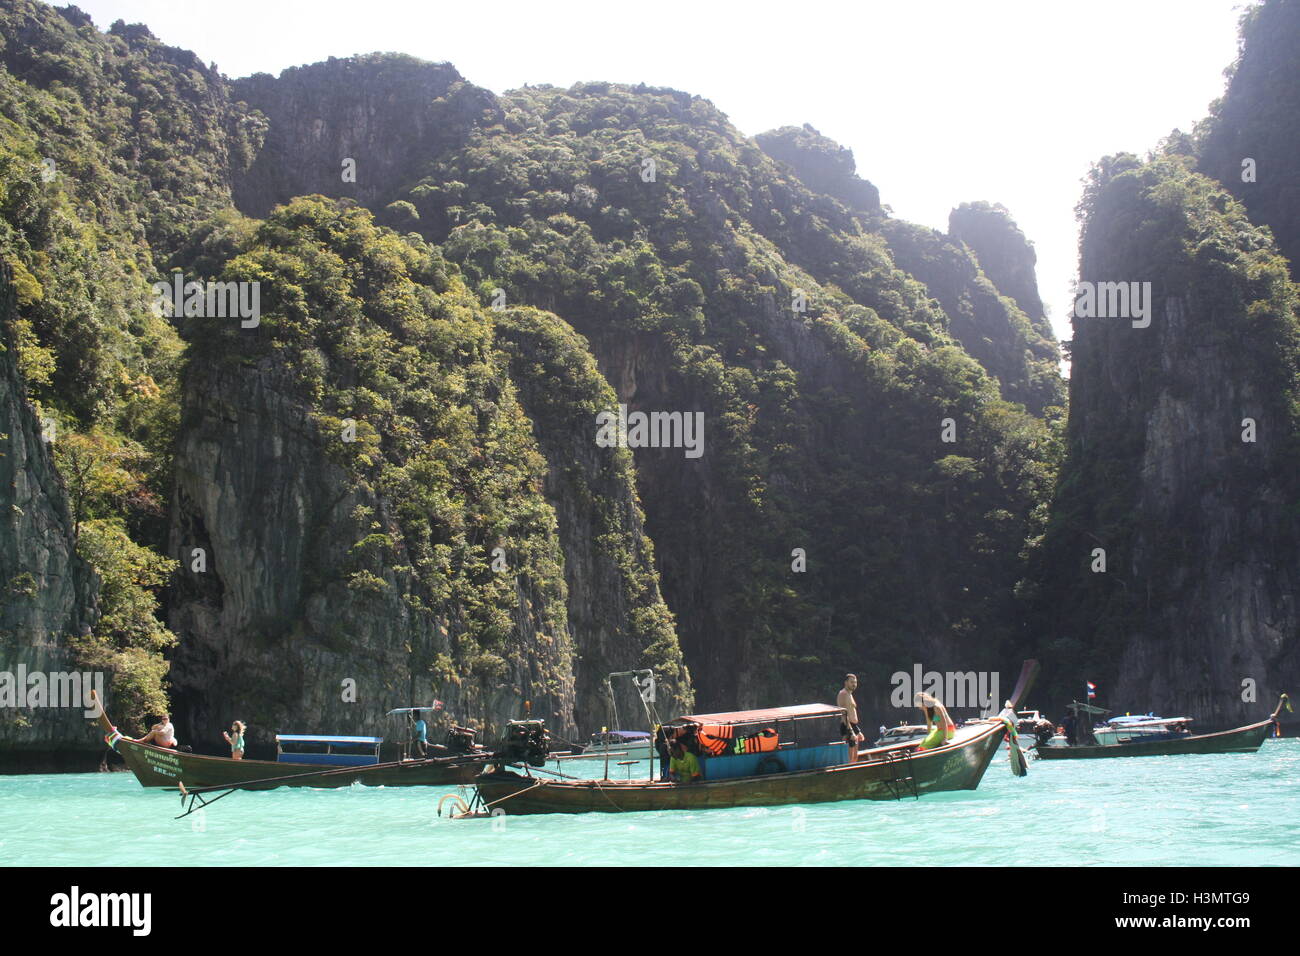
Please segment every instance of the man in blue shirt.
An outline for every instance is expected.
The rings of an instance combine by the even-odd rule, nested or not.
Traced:
[[[424,757],[427,753],[427,725],[419,710],[414,713],[415,720],[414,727],[415,734],[414,751],[417,756]]]

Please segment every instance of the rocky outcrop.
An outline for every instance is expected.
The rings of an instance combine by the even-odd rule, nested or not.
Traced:
[[[569,632],[574,643],[575,721],[582,728],[612,727],[618,721],[633,728],[644,724],[642,705],[626,679],[613,683],[614,707],[608,699],[607,674],[653,667],[658,681],[656,704],[660,717],[689,712],[693,698],[690,678],[683,662],[672,617],[660,594],[653,545],[646,534],[631,453],[625,449],[599,447],[594,440],[598,412],[616,408],[618,398],[597,368],[587,341],[559,318],[533,310],[513,309],[497,317],[497,341],[511,355],[511,372],[548,465],[546,492],[555,509],[565,558]]]
[[[999,380],[1004,399],[1023,404],[1030,412],[1041,415],[1046,408],[1064,403],[1064,383],[1059,372],[1059,352],[1049,333],[1045,336],[1026,312],[986,274],[968,246],[933,229],[889,219],[880,226],[897,266],[924,283],[928,291],[939,301],[949,321],[949,331],[985,369]],[[986,252],[1000,272],[1032,307],[1036,303],[1038,323],[1046,324],[1033,273],[1032,249],[1021,247],[1030,254],[1027,282],[1021,264],[1012,265],[1007,248],[984,242]]]
[[[392,708],[444,702],[446,713],[496,734],[505,720],[522,716],[524,699],[560,733],[572,733],[573,696],[567,635],[562,632],[539,640],[546,603],[520,577],[508,673],[490,681],[439,663],[457,660],[458,607],[431,605],[410,571],[411,555],[398,550],[375,580],[360,588],[348,572],[356,563],[355,544],[379,528],[394,528],[396,504],[372,491],[329,458],[328,442],[292,383],[268,361],[254,369],[202,366],[191,371],[179,448],[172,542],[183,567],[171,603],[171,627],[181,638],[171,669],[179,724],[206,746],[219,747],[220,733],[235,718],[247,722],[253,745],[269,746],[276,731],[398,735],[398,727],[386,727],[385,714]]]
[[[837,199],[856,212],[878,217],[882,212],[877,187],[856,175],[856,164],[852,151],[823,135],[809,124],[799,127],[787,126],[760,134],[754,138],[762,149],[775,160],[787,164],[810,189]]]
[[[1271,0],[1248,9],[1243,18],[1240,52],[1224,96],[1212,106],[1211,116],[1197,129],[1201,141],[1199,169],[1225,186],[1248,210],[1251,220],[1271,228],[1279,250],[1291,261],[1293,277],[1300,278],[1300,138],[1300,71],[1295,68],[1300,49],[1300,4],[1294,0]]]
[[[1254,225],[1218,185],[1189,171],[1186,158],[1168,155],[1145,165],[1128,156],[1103,161],[1085,195],[1080,288],[1098,293],[1075,308],[1068,447],[1046,540],[1039,599],[1047,606],[1042,630],[1058,672],[1049,679],[1064,700],[1088,678],[1101,685],[1100,702],[1116,710],[1188,712],[1210,728],[1258,720],[1300,677],[1295,635],[1300,624],[1300,460],[1295,402],[1300,393],[1296,293],[1266,231]]]
[[[8,273],[0,270],[0,670],[15,682],[21,667],[29,674],[79,671],[67,637],[84,634],[94,622],[98,582],[91,568],[77,554],[64,486],[56,470],[48,443],[42,437],[43,427],[28,399],[15,359],[15,347],[8,330],[13,313],[13,298]],[[94,765],[103,747],[85,719],[83,707],[13,707],[0,703],[0,746],[6,770],[37,769],[54,765]]]
[[[1053,333],[1037,286],[1036,269],[1036,254],[1032,244],[1019,228],[1006,208],[1001,205],[981,201],[962,204],[950,212],[948,238],[954,242],[965,243],[975,255],[980,269],[1000,294],[1010,297],[1027,317],[1038,338],[1033,343],[1037,356],[1057,359]]]
[[[264,145],[249,168],[236,174],[233,192],[236,205],[248,215],[263,216],[276,204],[307,193],[353,198],[379,212],[397,196],[397,188],[413,184],[429,163],[450,147],[461,145],[474,125],[500,121],[500,110],[492,93],[464,81],[454,67],[394,54],[375,54],[328,61],[285,70],[278,78],[262,73],[233,82],[233,95],[266,117],[269,126]]]

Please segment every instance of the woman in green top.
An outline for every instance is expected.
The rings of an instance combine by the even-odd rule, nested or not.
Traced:
[[[242,721],[236,720],[232,722],[230,732],[223,732],[224,737],[231,747],[231,758],[237,760],[243,759],[244,751],[244,737],[245,725]]]
[[[953,738],[952,722],[944,706],[933,696],[924,692],[918,692],[915,697],[915,702],[921,709],[926,721],[928,733],[919,745],[919,749],[926,750],[941,747]]]

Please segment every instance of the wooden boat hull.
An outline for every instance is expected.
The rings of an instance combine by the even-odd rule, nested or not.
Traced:
[[[471,783],[482,768],[482,760],[458,760],[449,757],[447,762],[404,761],[357,767],[349,771],[321,773],[337,769],[328,766],[226,758],[186,753],[120,738],[114,747],[142,786],[176,788],[182,783],[189,789],[218,786],[239,786],[244,789],[272,789],[283,786],[294,787],[335,788],[358,783],[369,786],[432,786]],[[269,778],[285,778],[259,785],[253,782]],[[292,778],[310,774],[299,783]]]
[[[1154,756],[1167,756],[1187,754],[1255,753],[1270,733],[1273,722],[1271,718],[1257,723],[1217,733],[1198,735],[1177,739],[1102,746],[1040,747],[1036,751],[1040,760]]]
[[[861,762],[820,769],[683,784],[646,781],[586,781],[544,780],[505,770],[479,776],[474,782],[487,809],[512,814],[656,811],[814,803],[850,800],[900,800],[935,792],[976,789],[1006,732],[1000,723],[970,729],[942,748],[917,752],[906,746],[865,751]]]

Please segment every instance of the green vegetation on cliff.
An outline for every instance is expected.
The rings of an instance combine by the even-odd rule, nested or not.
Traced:
[[[998,668],[1023,640],[1013,597],[1024,539],[1038,529],[1057,454],[1051,419],[1060,396],[1054,343],[1027,296],[1023,236],[997,211],[993,241],[962,243],[888,218],[847,150],[806,126],[745,138],[706,100],[677,91],[599,83],[489,94],[444,65],[377,53],[232,82],[135,26],[99,33],[82,13],[16,0],[0,11],[0,252],[14,273],[18,310],[10,330],[27,388],[59,430],[55,453],[82,553],[100,572],[98,625],[76,644],[86,661],[114,668],[132,720],[161,705],[169,660],[182,712],[215,726],[222,707],[262,706],[265,721],[331,705],[324,675],[366,667],[395,701],[441,692],[487,723],[518,714],[522,696],[536,693],[549,718],[599,726],[605,671],[653,665],[663,681],[661,707],[722,707],[824,697],[845,668],[882,678],[915,661]],[[179,269],[186,279],[260,283],[259,323],[157,314],[149,285]],[[704,415],[703,456],[676,448],[600,449],[594,416],[623,402],[633,409]],[[190,568],[192,548],[208,548],[210,567]],[[990,280],[1002,268],[1015,294]],[[357,182],[339,175],[355,159]]]
[[[1194,171],[1192,157],[1168,153],[1143,162],[1130,155],[1109,156],[1094,167],[1078,210],[1082,224],[1081,281],[1150,283],[1150,324],[1119,318],[1076,318],[1067,450],[1045,535],[1032,546],[1030,570],[1046,656],[1057,663],[1057,688],[1088,675],[1122,692],[1205,694],[1207,713],[1224,712],[1241,689],[1240,680],[1277,672],[1286,645],[1259,642],[1260,631],[1286,633],[1294,561],[1278,561],[1300,541],[1300,346],[1296,292],[1267,229],[1250,223],[1243,208],[1220,185]],[[1099,571],[1096,548],[1104,550],[1106,567]]]

